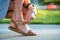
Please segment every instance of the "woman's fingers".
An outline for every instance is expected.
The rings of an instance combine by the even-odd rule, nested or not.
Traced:
[[[23,13],[25,13],[27,15],[23,17],[25,17],[25,22],[24,20],[23,24],[26,24],[30,22],[30,21],[35,19],[36,13],[36,8],[31,6],[30,9],[26,10],[28,9],[23,8]]]

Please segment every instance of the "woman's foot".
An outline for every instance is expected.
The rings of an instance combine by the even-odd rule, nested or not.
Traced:
[[[20,24],[17,26],[16,27],[14,22],[12,22],[9,28],[11,30],[18,33],[22,34],[26,36],[33,36],[37,35],[37,32],[32,31],[27,24]]]

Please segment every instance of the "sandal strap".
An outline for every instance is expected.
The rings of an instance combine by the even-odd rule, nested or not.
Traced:
[[[29,30],[28,33],[25,34],[25,36],[33,36],[38,35],[31,30]]]
[[[20,21],[20,22],[16,20],[12,20],[12,23],[13,21],[15,25],[22,25],[23,21]]]

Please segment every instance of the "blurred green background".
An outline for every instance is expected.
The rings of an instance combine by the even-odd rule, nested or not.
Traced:
[[[37,7],[37,14],[36,14],[36,19],[30,22],[30,24],[60,24],[60,10],[57,9],[54,9],[54,10],[40,9]],[[35,0],[33,1],[33,0],[31,0],[32,4],[34,4],[34,5],[39,5],[40,7],[41,5],[47,5],[48,3],[54,3],[55,5],[60,5],[59,3],[60,3],[60,1],[59,0]],[[10,23],[11,22],[11,19],[6,19],[6,18],[0,21],[0,23]],[[36,1],[36,2],[35,1]],[[35,3],[34,3],[35,2]]]

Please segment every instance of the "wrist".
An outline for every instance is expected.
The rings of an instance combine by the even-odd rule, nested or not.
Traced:
[[[35,6],[30,3],[26,4],[28,5],[23,4],[23,7],[27,9],[30,9],[30,7],[34,7]]]

